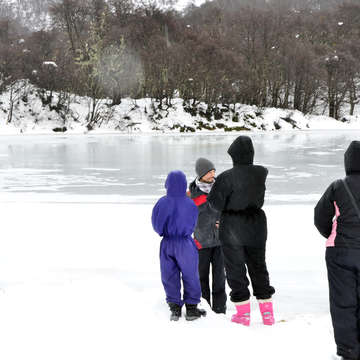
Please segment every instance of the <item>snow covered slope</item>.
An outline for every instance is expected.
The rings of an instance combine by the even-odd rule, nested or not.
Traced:
[[[346,116],[340,122],[326,116],[305,115],[299,111],[271,108],[260,108],[253,106],[238,104],[229,108],[219,105],[218,110],[218,116],[206,114],[206,104],[199,104],[194,108],[179,98],[173,100],[171,106],[159,106],[159,103],[148,99],[132,99],[126,98],[120,105],[109,107],[109,100],[102,100],[99,105],[98,112],[100,119],[97,125],[92,126],[92,130],[99,132],[148,133],[193,133],[197,132],[220,133],[235,131],[264,131],[322,129],[360,129],[360,116]],[[40,99],[45,97],[42,91],[25,81],[16,87],[17,91],[10,123],[10,111],[11,95],[9,91],[0,95],[0,134],[37,133],[49,133],[66,131],[68,133],[83,133],[89,130],[89,111],[92,99],[70,95],[68,101],[58,108],[59,94],[54,93],[52,101],[48,104]]]

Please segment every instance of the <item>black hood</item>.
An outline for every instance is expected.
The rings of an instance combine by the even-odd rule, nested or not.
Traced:
[[[251,138],[247,136],[239,136],[231,145],[228,150],[228,153],[232,158],[234,165],[248,165],[253,164],[254,154],[254,149]]]
[[[344,156],[344,160],[346,175],[349,175],[353,173],[359,173],[360,171],[360,141],[352,141],[345,153]]]

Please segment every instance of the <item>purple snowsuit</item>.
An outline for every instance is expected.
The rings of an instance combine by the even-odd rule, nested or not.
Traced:
[[[196,304],[200,303],[201,291],[198,269],[198,251],[191,235],[196,225],[198,213],[197,207],[191,199],[186,196],[187,181],[185,175],[180,171],[174,171],[169,173],[165,185],[167,191],[167,195],[159,199],[153,209],[152,216],[152,224],[154,229],[159,235],[163,237],[160,247],[160,262],[162,282],[166,293],[166,302],[180,305],[187,304]],[[181,297],[181,276],[183,281],[184,292],[183,301]]]

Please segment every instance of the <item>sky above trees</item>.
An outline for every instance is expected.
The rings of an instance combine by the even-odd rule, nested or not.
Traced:
[[[199,6],[205,2],[207,0],[178,0],[178,4],[177,2],[176,7],[177,10],[181,10],[185,8],[187,6],[192,3],[197,6]]]

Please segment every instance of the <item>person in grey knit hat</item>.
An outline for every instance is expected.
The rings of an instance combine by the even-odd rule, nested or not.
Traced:
[[[197,174],[199,179],[200,179],[210,171],[213,170],[215,170],[215,167],[213,163],[209,160],[205,158],[198,158],[195,165],[195,170]]]
[[[226,313],[226,302],[227,298],[225,290],[225,269],[223,255],[218,234],[219,221],[220,213],[210,206],[206,199],[215,181],[215,165],[209,160],[202,157],[196,160],[195,169],[197,176],[193,182],[189,186],[189,195],[198,207],[199,213],[197,224],[194,233],[194,239],[199,251],[199,273],[201,286],[202,296],[209,304],[216,313]],[[212,291],[210,291],[209,279],[210,275],[210,264],[212,268]]]

